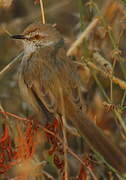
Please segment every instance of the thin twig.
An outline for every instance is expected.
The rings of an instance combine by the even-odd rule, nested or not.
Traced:
[[[37,177],[43,175],[47,177],[47,178],[51,180],[55,180],[55,178],[47,172],[46,171],[42,169],[42,172],[38,173],[35,173],[34,176]],[[33,167],[33,172],[36,168],[37,169],[41,167],[43,167],[48,163],[46,161],[42,161],[44,162],[40,162],[34,169]]]
[[[93,55],[93,60],[95,63],[96,64],[102,69],[103,69],[103,71],[107,72],[112,74],[113,68],[110,62],[103,57],[99,52],[94,52]]]
[[[100,68],[90,61],[85,61],[85,63],[86,63],[88,67],[93,68],[93,69],[98,71],[103,75],[109,78],[109,79],[113,79],[111,80],[121,88],[126,90],[126,82],[123,80],[122,80],[115,76],[113,75],[112,77],[112,73],[108,71],[109,72],[105,71],[102,71],[104,70]],[[81,65],[84,66],[84,64],[79,62],[76,62],[76,63]],[[101,56],[97,56],[97,58],[101,58],[103,56],[99,55]],[[94,56],[93,56],[94,58],[96,57]]]
[[[0,114],[7,115],[17,119],[17,120],[28,121],[32,121],[30,119],[24,118],[12,113],[3,111],[0,110]]]
[[[55,178],[50,175],[50,174],[43,170],[42,169],[42,174],[47,177],[47,178],[51,180],[55,180]]]
[[[9,124],[9,117],[6,113],[4,109],[1,104],[0,102],[0,111],[3,112],[3,116],[5,117],[4,121],[5,119],[5,122]]]
[[[123,107],[126,97],[126,91],[125,89],[121,102],[121,107]]]
[[[41,12],[42,20],[43,24],[45,24],[45,17],[44,8],[43,1],[41,0],[40,1]]]
[[[111,103],[113,103],[113,81],[112,80],[114,75],[114,71],[116,64],[116,63],[117,62],[115,58],[112,66],[112,75],[111,73],[112,78],[110,80],[110,95]]]
[[[3,23],[1,26],[3,30],[7,35],[11,36],[12,35],[7,29]]]

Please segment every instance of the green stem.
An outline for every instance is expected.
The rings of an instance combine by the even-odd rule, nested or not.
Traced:
[[[102,85],[98,79],[95,73],[93,71],[92,74],[99,88],[106,99],[110,104],[111,102],[111,101],[109,97],[105,91]]]
[[[125,101],[126,95],[126,90],[125,90],[123,95],[121,103],[121,108],[123,106]]]
[[[107,100],[110,104],[111,102],[111,101],[107,94],[106,93],[102,85],[98,79],[95,73],[92,73],[95,80],[97,84],[104,96]],[[118,120],[122,128],[126,135],[126,126],[119,112],[118,112],[115,108],[114,113]]]

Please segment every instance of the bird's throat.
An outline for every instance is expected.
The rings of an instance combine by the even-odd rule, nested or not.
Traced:
[[[28,55],[36,51],[37,48],[34,43],[30,42],[32,43],[24,43],[24,53]]]

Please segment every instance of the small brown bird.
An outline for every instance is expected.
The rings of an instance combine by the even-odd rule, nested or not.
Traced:
[[[57,114],[62,116],[61,94],[59,90],[59,86],[61,86],[63,94],[63,98],[65,106],[65,112],[66,120],[72,121],[75,126],[79,130],[81,135],[87,140],[88,144],[100,154],[101,154],[106,161],[114,168],[118,171],[122,173],[126,172],[126,158],[124,154],[107,138],[100,128],[97,127],[84,113],[82,99],[81,97],[83,85],[79,76],[76,65],[66,54],[66,47],[63,39],[59,32],[52,25],[46,24],[32,24],[26,28],[24,32],[20,35],[15,35],[11,38],[20,39],[23,41],[24,47],[24,56],[21,63],[20,67],[19,78],[19,87],[22,95],[27,102],[33,107],[35,111],[39,114],[41,113],[42,119],[52,120]]]

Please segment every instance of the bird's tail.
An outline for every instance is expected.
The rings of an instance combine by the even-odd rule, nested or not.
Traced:
[[[107,163],[113,168],[119,172],[121,173],[125,173],[126,171],[126,157],[116,145],[109,139],[108,138],[100,128],[98,127],[87,117],[77,113],[78,114],[74,115],[74,123],[76,127],[77,127],[81,134],[86,140],[87,142],[93,150],[95,150],[98,154],[102,156],[106,163]]]

